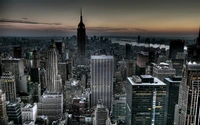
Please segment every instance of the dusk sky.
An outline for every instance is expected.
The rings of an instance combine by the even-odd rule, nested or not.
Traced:
[[[200,22],[200,1],[196,0],[134,0],[0,0],[0,36],[62,36],[67,36],[76,35],[77,30],[77,26],[79,22],[80,18],[80,9],[82,6],[83,14],[83,20],[86,27],[86,31],[87,35],[98,35],[132,36],[142,35],[147,36],[149,35],[154,36],[167,36],[171,35],[176,36],[191,36],[195,37],[198,33]]]

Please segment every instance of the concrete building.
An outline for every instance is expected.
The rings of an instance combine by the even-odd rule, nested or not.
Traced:
[[[62,90],[62,81],[60,75],[58,75],[58,70],[57,59],[57,55],[56,48],[55,44],[54,44],[50,46],[47,52],[46,68],[47,72],[47,91],[50,92],[61,92]]]
[[[38,104],[38,115],[41,115],[48,116],[50,124],[53,121],[57,120],[62,117],[63,111],[63,94],[57,93],[52,93],[44,92],[40,99],[40,102]]]
[[[139,75],[144,75],[145,73],[145,69],[146,65],[149,61],[149,52],[147,52],[141,51],[141,52],[137,54],[136,69],[136,74]]]
[[[167,119],[167,125],[175,125],[173,124],[174,122],[174,114],[175,106],[178,102],[179,88],[181,80],[182,77],[180,76],[172,76],[174,77],[169,77],[164,79],[164,83],[168,84],[167,85],[168,99],[168,104]]]
[[[4,94],[5,92],[6,96],[6,101],[15,102],[16,100],[16,86],[15,79],[11,72],[3,72],[3,75],[1,76],[0,83],[0,90],[1,88]]]
[[[7,102],[6,109],[7,107],[7,114],[9,121],[13,121],[15,125],[16,124],[17,125],[22,124],[21,112],[20,103],[17,102],[13,103]]]
[[[22,117],[22,121],[23,125],[26,121],[34,121],[35,123],[36,119],[36,118],[38,114],[37,103],[32,104],[34,105],[28,104],[24,105],[21,109]]]
[[[109,110],[101,103],[97,104],[97,105],[94,112],[93,125],[114,125],[116,124],[112,124],[110,119],[109,116]]]
[[[126,92],[127,92],[126,103],[126,110],[127,108],[126,115],[126,124],[129,125],[151,125],[149,124],[155,125],[153,124],[160,125],[166,125],[167,115],[167,111],[166,113],[167,107],[167,88],[166,84],[161,81],[157,78],[149,75],[143,75],[139,76],[127,77]]]
[[[1,125],[7,125],[8,121],[8,118],[6,108],[6,97],[4,92],[3,94],[3,92],[0,88],[0,121]]]
[[[185,63],[182,76],[182,80],[180,84],[179,92],[178,103],[175,107],[174,125],[199,125],[200,121],[200,112],[199,108],[200,102],[197,100],[199,100],[200,92],[199,94],[200,88],[200,64],[195,62],[186,62],[186,65]]]
[[[158,65],[154,65],[153,68],[153,75],[151,76],[156,77],[162,81],[164,81],[164,78],[171,76],[177,75],[176,74],[176,70],[173,68],[167,63],[162,62]]]
[[[19,91],[23,92],[27,92],[27,75],[24,74],[24,64],[22,59],[11,58],[7,59],[8,58],[3,58],[2,61],[2,66],[3,72],[8,71],[12,72],[13,75],[14,73],[16,85],[16,91],[19,92]]]
[[[103,104],[110,110],[111,108],[111,104],[113,93],[113,84],[114,66],[114,58],[113,56],[109,56],[101,55],[99,56],[91,56],[91,65],[90,69],[91,73],[91,106],[96,106],[96,103],[97,105],[99,99],[101,99]]]

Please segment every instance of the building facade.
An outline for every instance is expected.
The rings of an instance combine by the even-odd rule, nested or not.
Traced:
[[[56,47],[54,43],[52,46],[50,46],[47,52],[46,70],[47,72],[47,91],[50,92],[61,92],[62,88],[62,84],[61,80],[62,81],[59,75],[58,74],[57,56]]]
[[[99,56],[91,56],[91,65],[90,69],[91,73],[91,106],[96,106],[99,99],[101,99],[103,104],[110,110],[111,108],[111,103],[113,92],[113,83],[114,65],[114,58],[113,56],[109,56],[101,55]]]
[[[2,76],[1,75],[0,84],[0,89],[2,89],[2,90],[6,95],[6,101],[15,102],[16,100],[16,86],[15,79],[11,72],[4,72]]]
[[[3,92],[0,88],[0,121],[1,125],[7,125],[8,121],[8,118],[6,108],[6,97],[4,92],[3,94]]]
[[[200,112],[199,108],[200,102],[198,101],[200,98],[200,92],[199,94],[200,88],[200,64],[195,62],[191,63],[192,62],[186,62],[186,63],[183,70],[182,79],[179,90],[178,104],[175,107],[174,125],[199,125],[200,121]]]
[[[21,109],[22,117],[22,121],[23,125],[26,121],[34,121],[35,123],[36,119],[36,118],[38,114],[37,108],[37,104],[35,102],[33,105],[29,104],[24,105]]]
[[[126,103],[126,110],[127,108],[126,115],[126,124],[129,125],[151,125],[149,124],[156,125],[166,125],[167,115],[167,111],[166,113],[167,107],[167,85],[155,77],[153,77],[149,75],[142,75],[140,76],[127,77],[126,92],[127,92]]]
[[[173,124],[174,122],[174,114],[175,106],[178,102],[179,88],[181,80],[182,77],[180,76],[172,76],[174,77],[169,77],[164,79],[164,83],[168,84],[167,85],[168,99],[168,103],[167,118],[167,125],[175,125]]]
[[[156,77],[162,81],[164,81],[164,77],[165,78],[176,75],[176,70],[174,68],[170,67],[171,66],[167,63],[162,63],[164,62],[160,63],[159,65],[154,65],[153,68],[153,75],[152,76]]]
[[[6,106],[7,110],[7,114],[9,121],[13,121],[15,125],[16,124],[17,125],[22,124],[21,111],[20,103],[16,102],[17,103],[12,103],[8,102]]]
[[[59,120],[57,119],[61,118],[63,111],[63,94],[57,93],[52,93],[44,92],[40,99],[40,102],[38,104],[38,115],[41,115],[48,116],[50,124],[52,121]]]

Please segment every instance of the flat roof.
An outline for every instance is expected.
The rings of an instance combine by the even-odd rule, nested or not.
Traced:
[[[135,83],[132,79],[134,78],[130,77],[127,77],[128,81],[134,86],[146,86],[144,85],[153,86],[166,86],[166,84],[157,78],[155,77],[150,76],[152,75],[142,75],[143,77],[148,78],[154,78],[154,83],[142,83],[144,82],[140,83]]]
[[[172,80],[171,78],[163,78],[169,82],[178,83],[182,82],[180,81],[182,80],[178,81]]]
[[[93,55],[92,54],[91,59],[113,59],[114,57],[110,55]]]

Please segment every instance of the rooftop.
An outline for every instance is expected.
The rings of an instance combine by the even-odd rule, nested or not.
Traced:
[[[149,78],[147,79],[151,78],[155,79],[152,81],[155,81],[151,83],[149,82],[142,82],[138,83],[133,81],[133,77],[127,77],[128,81],[134,86],[136,85],[137,86],[146,86],[144,85],[153,86],[165,86],[166,84],[162,82],[162,81],[155,77],[153,77],[150,75],[141,75],[141,79],[144,79]]]
[[[93,55],[92,54],[91,59],[113,59],[113,56],[105,55]]]

